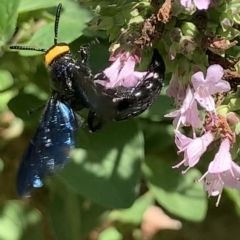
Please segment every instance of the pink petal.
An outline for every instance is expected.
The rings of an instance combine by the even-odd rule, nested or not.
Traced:
[[[208,111],[215,111],[215,104],[214,100],[212,96],[206,93],[206,89],[204,88],[202,88],[197,91],[199,92],[195,92],[194,97],[195,95],[195,98],[201,106],[205,108]]]
[[[186,123],[189,123],[193,128],[197,128],[201,126],[201,118],[200,113],[197,108],[197,104],[195,100],[194,101],[192,104],[191,110],[188,111],[186,115]]]
[[[174,118],[180,115],[180,110],[176,110],[168,114],[165,114],[164,117],[169,117]]]
[[[192,4],[192,0],[180,0],[182,6],[187,7],[185,8],[190,8]]]
[[[191,80],[192,83],[195,90],[195,91],[204,84],[205,84],[205,80],[204,77],[203,72],[200,71],[192,75]]]
[[[192,167],[197,164],[200,159],[200,158],[202,155],[206,150],[206,148],[201,138],[196,138],[189,144],[187,149],[186,150],[185,155],[188,160],[189,160],[188,164],[191,168]]]
[[[131,75],[134,71],[135,66],[136,62],[135,62],[133,57],[130,56],[125,63],[119,74],[118,79],[120,80],[124,78],[129,75]]]
[[[210,187],[208,192],[209,196],[216,196],[221,194],[224,186],[224,183],[219,179],[216,180],[212,182],[211,181]]]
[[[224,80],[220,80],[219,82],[214,85],[214,86],[209,88],[209,90],[210,94],[214,94],[218,92],[220,92],[220,93],[229,91],[231,88],[229,82],[228,82]]]
[[[122,80],[121,84],[119,85],[126,87],[132,87],[136,86],[137,82],[138,84],[139,79],[132,74],[133,75],[130,75]]]
[[[209,66],[207,70],[206,79],[207,82],[211,82],[216,84],[217,83],[221,80],[224,74],[224,70],[223,69],[220,65],[216,64]]]
[[[221,157],[219,153],[218,152],[215,156],[214,160],[209,164],[209,168],[208,169],[209,173],[215,173],[213,174],[221,173],[227,171],[231,168],[231,159],[227,158],[226,159],[225,161],[224,158]]]
[[[153,77],[154,74],[153,73],[145,72],[134,71],[133,74],[136,78],[140,80],[141,79],[143,79],[143,81],[146,79]]]
[[[199,10],[208,9],[210,2],[210,0],[193,0],[193,1],[195,5]]]
[[[179,84],[178,77],[176,73],[173,73],[171,77],[168,89],[166,90],[166,94],[167,96],[175,98],[177,96],[178,92]]]
[[[215,196],[219,195],[222,191],[224,186],[223,182],[219,179],[218,178],[213,181],[205,181],[204,185],[204,189],[208,194],[208,196]]]
[[[117,58],[115,62],[113,62],[113,64],[109,67],[104,70],[105,75],[109,78],[110,81],[111,79],[111,82],[115,82],[116,81],[118,77],[119,71],[121,69],[121,65],[120,58]]]
[[[209,166],[208,171],[210,173],[219,174],[217,173],[222,173],[231,169],[232,165],[232,158],[230,152],[229,153],[230,147],[230,141],[226,138],[223,140],[222,141],[218,152],[215,156],[212,162]]]
[[[198,110],[196,101],[194,101],[192,108],[192,113],[191,111],[192,117],[191,115],[192,120],[191,125],[196,128],[200,127],[202,124],[202,117],[200,111]]]
[[[231,175],[230,171],[227,172],[221,175],[221,179],[223,180],[225,186],[231,188],[236,188],[238,184],[239,181],[234,177]]]
[[[206,181],[209,182],[213,181],[218,179],[218,175],[210,173],[207,173],[205,179],[206,177]],[[213,162],[209,163],[212,164],[212,163]]]
[[[180,132],[181,131],[176,130],[174,131],[175,133],[175,143],[179,150],[182,151],[187,147],[192,140],[192,139],[187,137]]]
[[[174,117],[173,124],[174,128],[175,128],[177,129],[175,130],[180,129],[178,128],[183,126],[182,123],[181,119],[182,119],[181,115],[178,115],[175,119]]]
[[[189,109],[189,108],[192,103],[194,99],[193,99],[194,97],[193,92],[189,86],[188,87],[186,91],[186,95],[182,105],[181,110],[182,113],[188,109]]]

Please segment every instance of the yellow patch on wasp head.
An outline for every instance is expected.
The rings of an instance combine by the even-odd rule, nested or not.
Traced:
[[[68,45],[66,44],[57,44],[52,47],[45,53],[45,57],[44,61],[46,66],[49,66],[55,58],[64,53],[66,53],[70,51],[70,49]]]

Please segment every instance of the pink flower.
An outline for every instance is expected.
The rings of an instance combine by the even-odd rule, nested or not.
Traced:
[[[175,143],[179,150],[177,153],[179,154],[180,153],[186,149],[186,148],[192,140],[191,138],[187,137],[177,130],[175,130]]]
[[[166,94],[174,99],[175,103],[175,104],[177,107],[181,106],[182,103],[184,99],[186,94],[186,90],[184,86],[181,83],[178,78],[178,74],[176,72],[172,74],[172,75],[168,89],[166,90]]]
[[[180,109],[172,112],[172,113],[165,115],[165,117],[173,117],[174,119],[173,124],[176,128],[177,129],[182,126],[192,126],[193,128],[197,128],[201,126],[201,121],[200,114],[197,108],[197,104],[194,98],[193,92],[191,88],[188,85],[188,89],[187,89],[185,98],[182,105]]]
[[[213,196],[218,196],[218,199],[216,205],[217,207],[220,201],[221,196],[224,185],[223,181],[214,175],[209,174],[205,176],[204,189],[208,194],[208,197]],[[200,181],[199,179],[198,181]]]
[[[214,100],[212,96],[210,96],[218,92],[225,92],[230,90],[230,84],[226,81],[222,80],[222,79],[224,72],[223,68],[219,65],[215,64],[210,66],[207,71],[206,78],[204,78],[203,72],[200,71],[194,74],[193,74],[191,79],[195,92],[194,96],[198,103],[208,111],[212,111],[216,112]]]
[[[184,151],[184,158],[181,162],[174,166],[173,167],[173,168],[177,168],[181,166],[182,165],[188,166],[187,170],[182,171],[182,174],[185,174],[189,169],[197,164],[200,159],[202,155],[206,150],[210,143],[214,140],[214,136],[216,136],[210,131],[206,132],[205,134],[200,137],[195,138],[193,139],[185,137],[185,136],[178,131],[176,129],[175,134],[175,143],[176,143],[180,153]]]
[[[114,60],[114,61],[110,67],[106,68],[103,72],[105,75],[107,79],[101,80],[95,80],[95,82],[99,83],[107,88],[115,88],[119,86],[129,87],[133,87],[134,86],[138,83],[140,79],[143,79],[147,75],[148,77],[152,77],[152,73],[151,73],[143,72],[134,71],[135,67],[135,66],[140,60],[140,58],[136,55],[129,55],[129,53],[122,53],[113,58],[113,56],[109,59]],[[101,73],[95,76],[95,79],[99,78],[98,77]]]
[[[223,187],[236,188],[239,186],[240,168],[236,163],[232,161],[232,158],[230,153],[230,149],[231,145],[229,140],[230,139],[226,138],[222,140],[218,153],[215,156],[213,160],[209,165],[208,170],[198,181],[202,181],[205,177],[205,183],[204,188],[207,192],[209,196],[218,196],[218,199],[216,205],[218,206],[220,200]]]
[[[210,2],[210,0],[180,0],[182,6],[187,7],[185,8],[190,8],[193,3],[199,10],[208,9]]]

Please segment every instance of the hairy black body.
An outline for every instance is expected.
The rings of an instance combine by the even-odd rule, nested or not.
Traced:
[[[146,110],[155,100],[161,90],[164,78],[165,68],[164,62],[157,50],[154,50],[153,56],[148,68],[149,73],[142,79],[138,82],[136,86],[129,88],[120,86],[114,89],[107,89],[95,80],[100,80],[108,81],[108,80],[104,73],[99,74],[97,79],[95,79],[90,69],[87,64],[87,59],[88,55],[85,48],[81,48],[79,59],[75,57],[70,53],[65,54],[54,59],[52,63],[49,66],[50,79],[52,91],[57,94],[58,98],[67,104],[76,111],[79,111],[84,108],[89,108],[88,124],[90,131],[97,131],[101,127],[102,121],[109,121],[113,120],[118,121],[127,119],[138,115]],[[147,76],[151,73],[151,77]]]

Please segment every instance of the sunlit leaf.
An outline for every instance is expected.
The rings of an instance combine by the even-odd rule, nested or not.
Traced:
[[[73,240],[78,240],[90,231],[100,223],[100,218],[102,214],[106,211],[106,209],[88,200],[85,200],[73,191],[67,187],[61,180],[55,178],[51,184],[51,200],[49,208],[52,224],[54,230],[58,240],[66,240],[64,239]]]
[[[36,95],[22,93],[14,97],[8,102],[8,106],[9,108],[15,115],[23,120],[27,123],[31,125],[35,125],[38,121],[43,109],[46,102],[41,100]],[[32,113],[29,112],[33,111],[32,112]]]
[[[11,87],[13,83],[13,79],[12,76],[9,71],[5,70],[0,70],[0,80],[1,78],[0,85],[0,92],[4,92],[5,91]]]
[[[167,163],[160,158],[154,157],[149,157],[146,162],[143,166],[143,171],[147,181],[150,189],[155,196],[156,200],[165,208],[170,212],[183,218],[188,220],[195,221],[202,221],[206,215],[207,207],[207,202],[206,195],[204,191],[201,183],[195,183],[195,180],[199,179],[201,175],[199,171],[195,169],[189,170],[186,175],[183,176],[179,173],[172,169],[170,164]]]
[[[114,227],[110,227],[106,229],[99,234],[98,239],[99,240],[119,240],[123,239],[123,237],[121,233]]]
[[[86,27],[84,23],[76,23],[78,22],[73,23],[66,20],[67,21],[61,21],[59,28],[59,36],[58,41],[60,42],[69,43],[73,41],[81,35],[85,27]],[[44,26],[37,31],[26,45],[31,46],[35,46],[41,48],[47,49],[51,47],[53,45],[53,41],[54,35],[53,36],[54,23],[51,23]],[[33,51],[19,51],[19,53],[23,56],[32,56],[40,54],[39,52]]]
[[[86,8],[81,8],[77,2],[66,0],[62,2],[63,8],[59,24],[58,37],[58,42],[63,42],[68,44],[70,43],[82,35],[84,30],[87,28],[86,22],[88,22],[91,16],[90,12]],[[25,45],[34,46],[47,49],[53,45],[54,33],[54,21],[40,28]],[[24,56],[33,56],[41,53],[34,51],[20,51],[20,54]],[[53,20],[55,19],[53,15]]]
[[[17,12],[18,7],[19,3],[19,0],[1,0],[0,7],[0,18],[1,16],[0,25],[0,46],[4,45],[12,36],[14,33],[16,25],[18,13]]]
[[[234,189],[226,188],[225,190],[230,198],[231,198],[234,203],[236,211],[240,217],[240,194],[238,190]]]
[[[9,91],[11,87],[13,84],[13,80],[12,76],[9,71],[5,70],[0,70],[0,92],[1,96],[0,107],[0,111],[6,110],[7,105],[8,101],[12,98],[13,94],[14,94],[13,91]]]
[[[139,188],[140,168],[141,161],[144,155],[143,150],[143,136],[134,120],[115,123],[110,123],[97,133],[91,134],[85,131],[79,135],[81,148],[74,150],[72,156],[73,161],[60,173],[61,178],[72,188],[77,192],[85,197],[90,199],[99,204],[109,208],[126,208],[132,205],[138,193]]]
[[[0,206],[0,239],[3,240],[42,240],[43,238],[41,228],[42,228],[41,223],[41,213],[37,210],[32,208],[20,201],[9,201],[4,204]]]
[[[3,163],[2,159],[0,159],[0,171],[1,173],[4,167],[4,161]]]
[[[46,0],[37,1],[27,0],[20,0],[19,11],[21,13],[36,10],[51,7],[57,6],[59,4],[59,0],[50,0],[52,1]]]
[[[144,213],[148,207],[154,203],[154,199],[152,194],[148,192],[147,193],[138,198],[131,207],[131,208],[124,210],[116,210],[111,212],[109,218],[116,221],[125,223],[126,224],[133,224],[138,225],[142,222],[142,218]]]

